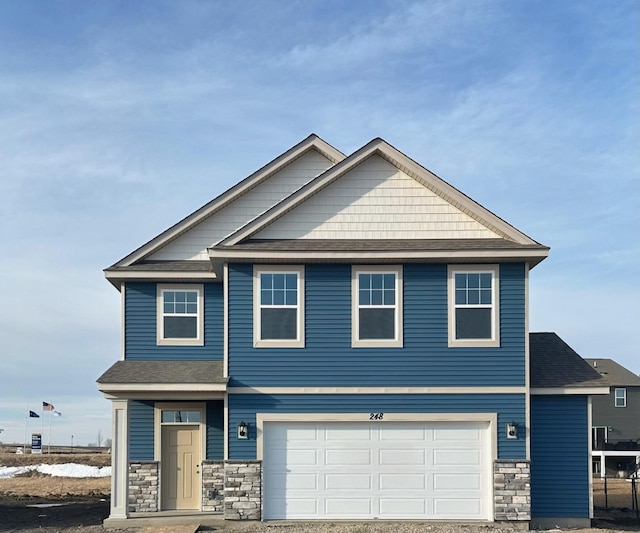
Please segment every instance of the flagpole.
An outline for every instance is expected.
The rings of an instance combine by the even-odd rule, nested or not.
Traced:
[[[27,430],[28,424],[29,413],[28,402],[26,406],[25,423],[24,444],[23,453],[26,453],[27,441],[27,434],[28,428]]]
[[[49,412],[49,437],[48,448],[48,452],[46,453],[50,454],[51,438],[51,426],[52,412]]]

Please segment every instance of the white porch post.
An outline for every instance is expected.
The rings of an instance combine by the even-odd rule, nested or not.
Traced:
[[[128,514],[128,400],[114,399],[112,402],[112,461],[111,494],[110,518],[127,518]]]

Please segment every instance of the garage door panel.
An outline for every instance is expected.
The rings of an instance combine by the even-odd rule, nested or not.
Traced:
[[[265,488],[272,490],[316,490],[319,488],[318,483],[318,476],[314,473],[310,473],[306,474],[302,473],[276,473],[268,476],[268,480],[265,484]]]
[[[325,435],[324,440],[329,443],[336,442],[370,442],[372,438],[372,433],[370,427],[360,427],[346,426],[342,427],[338,426],[330,426],[325,429],[324,434]]]
[[[370,466],[372,461],[372,454],[370,449],[327,449],[325,452],[325,466],[350,466],[365,465]]]
[[[324,422],[303,423],[289,422],[266,422],[263,428],[264,464],[264,502],[263,515],[265,519],[484,519],[491,519],[491,442],[488,423],[402,422]],[[310,440],[309,435],[315,435],[315,440]]]
[[[426,490],[426,474],[380,474],[379,479],[379,488],[384,491],[401,490],[405,490],[409,491],[414,490]]]
[[[372,501],[368,498],[361,498],[327,497],[325,500],[324,510],[326,516],[336,518],[359,518],[370,517],[372,514]]]
[[[469,498],[434,498],[434,515],[447,516],[454,518],[482,518],[482,502],[480,498],[475,499]]]
[[[372,477],[371,473],[352,474],[341,474],[333,473],[333,474],[324,474],[325,486],[325,490],[370,490],[373,488]]]
[[[278,500],[278,512],[274,513],[277,516],[286,516],[292,518],[319,517],[318,502],[315,497],[303,498],[297,498],[289,497],[285,499]]]
[[[459,425],[456,427],[451,427],[447,428],[443,427],[438,427],[433,429],[433,440],[440,442],[450,441],[451,442],[461,442],[466,443],[472,441],[481,441],[481,430],[478,428],[464,428]]]
[[[426,438],[426,432],[424,428],[407,425],[402,425],[398,424],[398,428],[394,423],[394,427],[390,427],[380,426],[379,431],[379,441],[396,441],[405,443],[411,441],[424,442]]]
[[[433,479],[433,486],[435,490],[480,490],[482,478],[477,474],[434,474]]]
[[[391,449],[381,449],[379,452],[379,462],[381,466],[393,465],[416,466],[424,466],[426,463],[426,455],[424,449],[408,449],[395,448]]]
[[[411,517],[424,516],[427,514],[426,503],[424,498],[416,498],[412,499],[408,498],[380,498],[380,511],[379,518],[386,519],[401,518],[409,516]]]
[[[479,466],[481,463],[481,454],[479,450],[444,449],[440,450],[436,449],[433,455],[433,462],[434,466],[445,466],[449,467],[454,466]]]

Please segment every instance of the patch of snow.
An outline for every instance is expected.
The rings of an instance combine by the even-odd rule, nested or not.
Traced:
[[[45,464],[16,467],[8,467],[0,466],[0,478],[11,478],[24,473],[35,470],[41,473],[50,475],[54,477],[85,478],[92,478],[107,477],[111,476],[111,467],[109,466],[100,468],[91,466],[74,463],[67,463],[65,464]]]

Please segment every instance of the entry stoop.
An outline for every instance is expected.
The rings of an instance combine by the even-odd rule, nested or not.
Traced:
[[[133,513],[127,518],[106,518],[103,522],[103,526],[106,530],[113,529],[138,528],[145,528],[143,533],[195,533],[200,526],[222,528],[225,523],[222,513],[186,513],[183,511],[166,511],[153,513],[153,517],[148,513]]]

